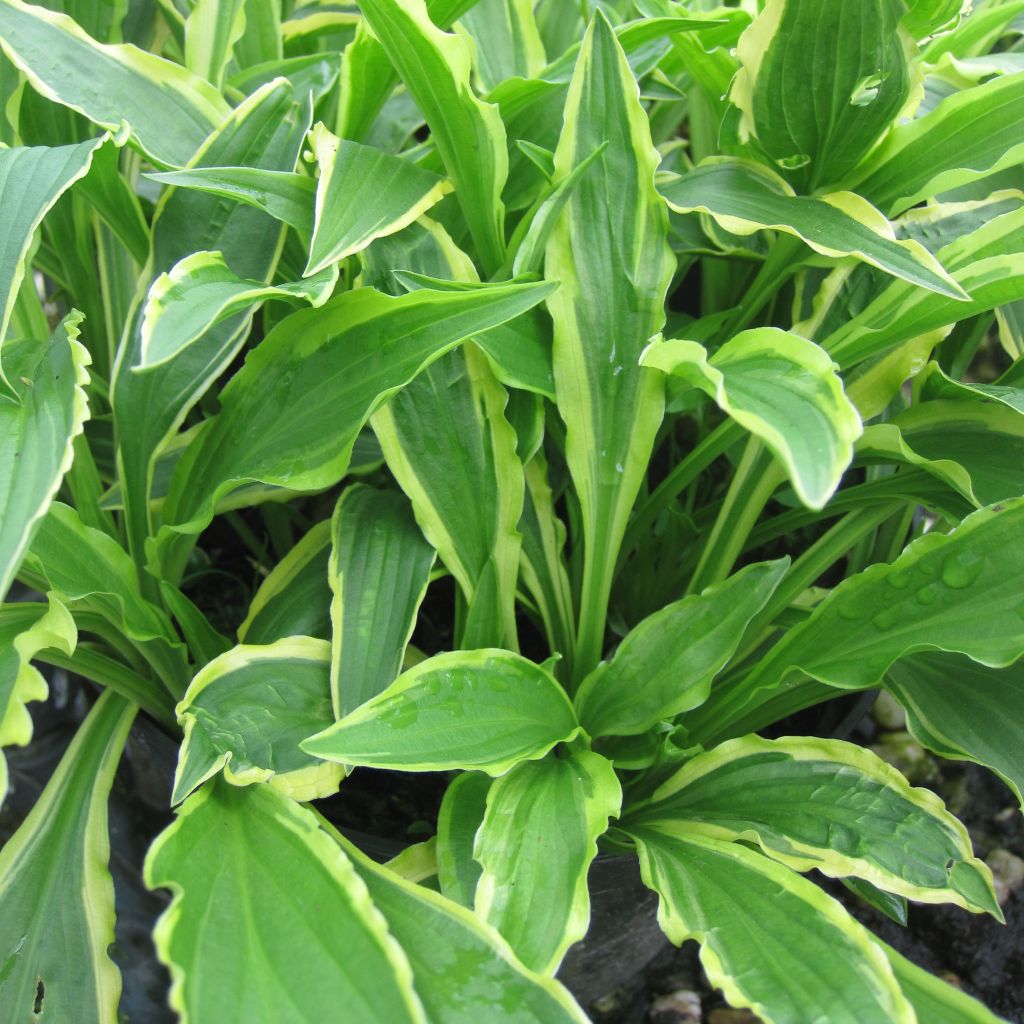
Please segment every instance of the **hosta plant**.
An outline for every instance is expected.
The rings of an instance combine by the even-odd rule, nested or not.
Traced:
[[[777,1024],[994,1021],[988,1009],[887,948],[817,884],[812,869],[899,919],[910,900],[1000,916],[989,872],[944,804],[809,710],[883,687],[905,708],[914,737],[939,755],[987,764],[1020,798],[1024,632],[1024,76],[1020,2],[944,0],[580,0],[359,0],[358,4],[272,0],[0,0],[0,334],[0,587],[12,594],[0,612],[0,741],[25,746],[48,664],[83,678],[95,701],[36,806],[0,853],[0,1006],[4,1020],[109,1024],[119,1018],[106,800],[135,716],[177,740],[171,823],[139,869],[171,898],[153,936],[171,975],[170,1004],[188,1023],[584,1021],[555,971],[589,926],[588,869],[597,855],[637,858],[671,941],[698,940],[706,973],[730,1003]],[[326,813],[367,777],[393,790],[425,771],[444,789],[435,834],[379,866]]]

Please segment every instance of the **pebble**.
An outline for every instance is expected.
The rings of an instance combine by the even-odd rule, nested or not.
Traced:
[[[904,709],[890,693],[881,690],[872,708],[872,716],[875,722],[883,729],[889,731],[900,731],[906,729],[906,713]]]
[[[912,784],[919,784],[937,780],[939,776],[937,765],[931,755],[906,732],[885,732],[880,738],[880,742],[871,748],[878,756],[901,771]]]
[[[662,996],[655,1000],[650,1009],[649,1018],[652,1024],[702,1024],[702,1009],[700,996],[692,990],[681,989]]]
[[[708,1018],[708,1024],[763,1024],[762,1019],[746,1009],[720,1008],[712,1011]]]
[[[1024,884],[1024,860],[1004,848],[995,848],[985,857],[985,862],[992,872],[997,902],[1000,906],[1004,906],[1012,894]]]

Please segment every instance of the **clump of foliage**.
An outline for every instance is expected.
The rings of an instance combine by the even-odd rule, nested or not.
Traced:
[[[151,846],[144,878],[174,895],[154,938],[173,979],[169,1002],[187,1022],[585,1020],[554,972],[589,924],[588,868],[599,850],[638,857],[671,940],[698,939],[711,982],[768,1022],[994,1021],[990,1011],[888,949],[805,874],[815,868],[900,920],[910,899],[1000,915],[989,872],[943,803],[854,742],[784,735],[795,713],[881,686],[906,708],[912,733],[938,755],[984,763],[1021,796],[1024,533],[1024,79],[1019,2],[942,0],[601,0],[362,0],[356,5],[282,0],[68,0],[43,6],[0,0],[2,390],[0,402],[0,584],[35,592],[0,608],[0,741],[24,746],[46,687],[34,661],[70,669],[101,692],[33,812],[0,854],[0,1001],[5,1019],[112,1023],[119,1012],[105,805],[133,716],[145,715],[179,740],[173,823]],[[435,836],[379,867],[333,828],[315,801],[346,789],[350,772],[450,772]],[[257,586],[237,567],[248,558],[266,573]]]

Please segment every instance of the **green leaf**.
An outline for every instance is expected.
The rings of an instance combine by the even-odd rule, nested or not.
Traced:
[[[487,796],[492,781],[486,774],[479,772],[465,772],[458,775],[446,789],[438,815],[437,832],[437,872],[441,893],[461,906],[472,908],[482,867],[473,855],[476,835],[485,816]]]
[[[554,366],[558,409],[567,426],[566,459],[581,504],[585,546],[577,671],[587,674],[600,659],[610,586],[629,512],[642,480],[663,412],[663,384],[657,375],[638,365],[640,352],[664,324],[664,298],[676,264],[668,243],[668,213],[653,184],[659,159],[635,82],[623,51],[606,19],[599,12],[586,33],[566,100],[564,126],[555,155],[556,176],[566,176],[607,141],[603,155],[579,181],[564,208],[546,247],[545,275],[563,285],[548,302],[554,322]]]
[[[423,887],[411,884],[377,865],[325,824],[345,851],[411,964],[416,990],[430,1021],[440,1024],[472,1024],[491,1019],[499,1006],[503,1024],[584,1024],[588,1020],[563,987],[553,979],[539,977],[522,965],[499,935],[468,910]]]
[[[798,871],[818,870],[831,877],[857,876],[887,891],[924,903],[944,902],[1001,917],[988,868],[974,856],[966,829],[930,790],[911,787],[903,775],[865,748],[849,743],[811,738],[785,738],[771,741],[750,735],[723,743],[710,752],[697,755],[654,792],[651,803],[629,819],[656,828],[661,821],[717,839],[754,839],[769,856]]]
[[[744,685],[750,689],[779,686],[795,669],[832,686],[858,688],[874,686],[897,659],[917,651],[934,649],[961,653],[992,668],[1008,665],[1024,654],[1024,609],[1017,581],[1024,572],[1024,547],[1018,542],[1024,525],[1024,498],[974,512],[948,535],[929,533],[912,543],[893,563],[880,563],[843,581],[821,602],[808,619],[791,628],[757,666]]]
[[[546,283],[507,285],[467,294],[418,292],[395,299],[365,288],[343,294],[317,310],[301,310],[285,319],[251,352],[245,364],[221,393],[221,412],[207,424],[177,466],[164,509],[165,520],[181,533],[196,532],[208,523],[217,500],[248,479],[299,490],[328,487],[345,473],[356,436],[374,409],[410,380],[426,365],[470,335],[522,313],[548,295],[553,287]]]
[[[319,123],[311,132],[311,146],[319,168],[315,204],[315,221],[308,264],[303,274],[307,277],[363,249],[375,239],[399,231],[417,219],[452,189],[449,182],[411,162],[354,142],[341,140]]]
[[[966,300],[968,296],[925,247],[915,240],[897,240],[892,227],[882,214],[862,197],[851,192],[836,192],[816,197],[798,196],[784,180],[766,168],[750,162],[718,157],[709,159],[679,178],[661,186],[660,190],[671,208],[679,213],[702,212],[712,217],[722,228],[735,234],[748,235],[760,229],[778,230],[801,239],[816,252],[835,259],[853,255],[890,275],[954,299]]]
[[[516,452],[516,435],[503,414],[509,396],[478,351],[469,345],[437,360],[374,415],[372,423],[390,470],[411,500],[421,530],[459,584],[466,603],[466,623],[457,643],[463,647],[500,646],[515,648],[517,642],[514,602],[521,539],[516,529],[522,510],[524,485],[522,467]]]
[[[906,13],[902,16],[901,23],[915,39],[921,39],[935,34],[941,30],[949,28],[952,24],[960,20],[962,13],[970,11],[970,5],[961,0],[909,0]]]
[[[849,176],[849,187],[892,216],[923,200],[1019,163],[1024,153],[1024,142],[1020,141],[1024,127],[1024,72],[997,77],[973,88],[957,91],[925,115],[895,127],[881,145]]]
[[[0,0],[0,47],[43,96],[79,112],[94,123],[118,133],[126,123],[133,143],[156,164],[178,166],[186,164],[230,109],[215,87],[180,66],[129,44],[100,44],[85,33],[72,18],[17,0]]]
[[[982,1004],[961,990],[911,962],[884,943],[876,939],[877,944],[885,954],[903,993],[916,1012],[918,1021],[930,1024],[1005,1024],[1002,1018],[998,1017]]]
[[[342,1007],[354,1019],[371,1024],[424,1023],[426,1019],[413,989],[410,966],[343,849],[319,828],[313,813],[264,784],[238,789],[218,780],[195,794],[179,809],[177,820],[156,839],[147,856],[144,871],[147,886],[171,889],[172,903],[159,920],[153,935],[159,957],[171,970],[170,1004],[184,1019],[194,1021],[242,1019],[253,1024],[279,1024],[286,1020],[329,1020]]]
[[[329,681],[330,649],[327,642],[306,637],[290,637],[266,646],[240,645],[210,662],[194,677],[175,713],[185,732],[175,775],[172,803],[180,803],[201,784],[222,770],[226,781],[239,787],[267,781],[294,799],[306,801],[334,794],[343,776],[342,769],[301,752],[299,742],[333,722]]]
[[[89,413],[85,388],[90,381],[86,368],[91,361],[88,352],[78,341],[81,313],[72,313],[63,320],[48,342],[18,341],[6,344],[5,361],[21,403],[0,399],[0,596],[6,594],[39,521],[44,516],[74,458],[73,442],[82,432]]]
[[[256,167],[214,167],[198,166],[175,171],[146,174],[147,178],[176,187],[195,190],[219,197],[230,199],[259,210],[307,235],[312,233],[314,221],[316,182],[306,175],[290,171],[273,170]]]
[[[532,0],[476,0],[460,20],[459,27],[472,38],[474,58],[473,63],[476,78],[483,92],[488,92],[506,79],[516,76],[523,78],[534,78],[547,63],[543,45],[534,16]]]
[[[502,775],[521,761],[541,759],[556,743],[569,741],[580,732],[572,707],[559,684],[542,668],[511,652],[499,650],[454,651],[429,658],[403,673],[386,690],[343,719],[300,745],[308,753],[345,764],[416,771],[434,771],[458,768],[479,770],[493,776]]]
[[[0,896],[5,910],[0,920],[0,1001],[11,1021],[74,1021],[78,1024],[113,1024],[117,1019],[121,984],[120,973],[106,952],[114,939],[114,890],[108,867],[107,797],[136,708],[112,693],[104,693],[84,721],[33,808],[0,853]]]
[[[186,677],[185,651],[166,613],[143,597],[138,586],[135,565],[120,544],[104,532],[84,525],[76,509],[54,501],[40,524],[23,566],[33,580],[44,582],[44,589],[55,591],[64,602],[74,605],[80,603],[94,611],[135,644],[153,668],[161,682],[173,695],[184,693]]]
[[[916,1024],[913,1009],[902,994],[884,955],[869,933],[836,902],[812,883],[751,849],[674,828],[670,830],[637,829],[630,833],[637,842],[644,882],[660,896],[658,918],[663,930],[676,945],[692,937],[701,943],[701,961],[712,985],[721,988],[730,1005],[750,1008],[768,1024],[817,1020],[826,1006],[830,1024]]]
[[[222,253],[198,251],[179,261],[172,269],[155,280],[148,293],[144,309],[141,330],[140,362],[135,369],[143,371],[176,358],[190,345],[202,338],[211,327],[270,298],[319,307],[330,298],[337,281],[337,270],[334,266],[299,281],[278,286],[239,277],[226,263]]]
[[[185,20],[185,66],[199,77],[205,79],[218,88],[222,86],[226,66],[231,59],[234,47],[243,35],[246,25],[246,0],[197,0]]]
[[[326,520],[314,525],[265,578],[251,601],[247,615],[237,632],[239,642],[251,645],[266,645],[287,637],[302,636],[329,639],[331,634],[330,606],[331,592],[328,583],[328,564],[331,554],[331,523]]]
[[[2,754],[2,748],[11,745],[26,746],[32,738],[33,722],[27,707],[28,702],[47,699],[48,685],[42,674],[30,664],[39,651],[49,648],[56,649],[69,656],[74,652],[77,641],[77,630],[72,616],[55,596],[50,594],[47,605],[24,602],[0,606],[0,807],[6,797],[8,782],[7,766]]]
[[[470,52],[465,40],[439,30],[430,19],[424,0],[365,0],[359,8],[430,126],[432,139],[455,187],[455,193],[474,241],[484,272],[491,273],[502,264],[504,256],[504,207],[500,199],[509,169],[505,130],[497,106],[481,101],[470,87]]]
[[[474,857],[483,867],[476,890],[475,911],[503,934],[524,964],[543,974],[554,974],[569,946],[585,936],[590,922],[590,901],[587,881],[589,867],[597,852],[597,839],[607,830],[609,819],[618,816],[622,793],[611,763],[596,753],[578,749],[563,757],[522,763],[492,784],[488,793],[485,818],[476,834]]]
[[[883,685],[906,708],[909,729],[920,743],[944,757],[971,760],[989,767],[1003,779],[1024,807],[1024,770],[1019,753],[1021,732],[1024,722],[1021,712],[1024,689],[1024,663],[1018,662],[1005,668],[990,668],[957,654],[927,652],[905,658],[888,668]]]
[[[741,36],[736,51],[742,67],[733,84],[729,99],[742,111],[741,136],[755,136],[762,150],[781,167],[790,170],[812,190],[839,180],[875,145],[908,101],[913,81],[909,58],[909,40],[897,23],[906,9],[900,0],[845,0],[841,3],[823,3],[819,0],[768,0],[763,10]]]
[[[698,706],[706,699],[714,676],[727,664],[741,642],[746,625],[763,608],[789,567],[789,559],[750,565],[717,585],[668,605],[647,617],[626,635],[610,661],[599,666],[582,684],[574,701],[580,721],[591,736],[643,734],[659,722]]]
[[[327,575],[331,592],[330,615],[333,632],[331,666],[331,691],[335,716],[340,719],[383,691],[398,677],[436,554],[417,526],[406,497],[393,491],[379,491],[358,484],[347,488],[336,506],[330,527],[330,562]]]
[[[119,444],[119,474],[123,485],[129,546],[139,563],[144,560],[144,544],[150,533],[149,500],[157,451],[171,439],[193,405],[235,357],[249,327],[248,317],[242,314],[214,327],[198,342],[186,348],[179,357],[142,375],[131,370],[140,360],[142,307],[136,302],[126,328],[115,368],[111,395]],[[172,189],[161,198],[153,223],[153,255],[148,275],[153,279],[196,250],[219,251],[240,277],[268,281],[276,265],[283,228],[263,212],[239,206],[231,200],[186,189]],[[293,171],[312,116],[308,106],[295,103],[290,84],[278,80],[243,101],[210,138],[195,158],[196,163],[217,167],[248,163],[260,169]]]
[[[774,328],[757,328],[736,334],[710,357],[700,343],[682,340],[653,343],[641,357],[642,364],[679,377],[708,394],[728,414],[767,445],[782,463],[801,501],[810,508],[821,509],[835,491],[853,456],[853,444],[863,431],[858,413],[846,395],[832,359],[817,345],[793,333]]]
[[[947,375],[938,363],[930,362],[915,378],[916,393],[919,401],[929,401],[935,399],[960,399],[965,398],[998,402],[1024,416],[1024,387],[1002,383],[988,384],[971,381],[959,381]],[[1011,379],[1012,369],[1006,373],[1007,379]]]
[[[97,151],[107,141],[105,137],[70,146],[54,147],[19,147],[0,150],[0,212],[3,216],[4,230],[0,245],[0,343],[5,339],[20,287],[28,269],[28,255],[35,233],[43,218],[67,188],[87,174]],[[9,386],[5,369],[2,384]]]

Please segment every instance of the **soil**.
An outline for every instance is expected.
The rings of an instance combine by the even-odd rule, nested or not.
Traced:
[[[175,1017],[166,1007],[167,973],[157,961],[150,937],[152,923],[168,902],[164,894],[147,892],[139,874],[148,844],[171,820],[167,806],[175,743],[147,721],[134,726],[127,753],[116,776],[110,805],[111,863],[117,897],[117,934],[111,953],[123,973],[122,1021],[128,1024],[173,1024]],[[1009,881],[1003,908],[1008,925],[951,907],[911,906],[907,928],[901,928],[827,878],[817,880],[875,932],[914,961],[975,995],[1013,1024],[1024,1024],[1024,885],[1003,869]],[[863,717],[864,701],[855,696],[828,712],[827,733],[848,732],[856,741],[876,745],[915,776],[914,781],[934,788],[967,825],[978,855],[1004,867],[1024,855],[1024,822],[1008,788],[979,766],[933,759],[897,732],[886,733],[869,717]],[[728,1008],[702,975],[695,942],[676,949],[666,946],[631,982],[589,1003],[588,1012],[597,1024],[757,1024],[753,1015]],[[365,830],[374,821],[373,831],[384,837],[378,856],[432,833],[446,778],[443,774],[416,776],[412,790],[396,785],[409,779],[393,773],[358,771],[346,782],[346,798],[320,801],[320,808],[346,832]],[[92,700],[87,691],[58,671],[51,674],[51,700],[31,706],[37,735],[29,749],[7,749],[12,791],[0,812],[0,845],[6,840],[32,806]],[[631,948],[652,939],[650,928],[631,922],[619,930],[628,933]]]

